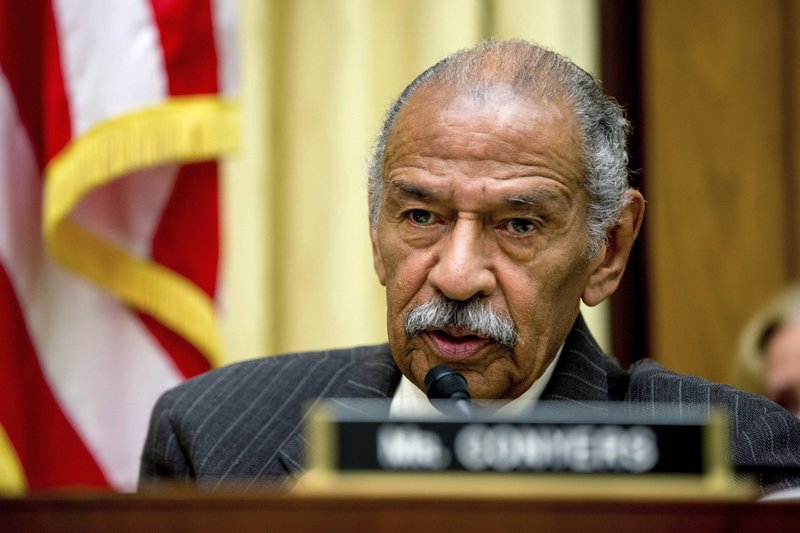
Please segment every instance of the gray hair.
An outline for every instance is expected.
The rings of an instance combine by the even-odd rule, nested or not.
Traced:
[[[581,135],[584,166],[584,186],[589,198],[587,217],[587,257],[594,256],[606,240],[608,231],[616,222],[626,202],[626,192],[630,187],[628,179],[626,140],[630,125],[616,101],[604,93],[599,81],[563,56],[534,44],[520,40],[502,41],[492,40],[458,52],[440,61],[425,71],[409,84],[389,108],[374,146],[368,172],[370,224],[377,226],[382,194],[382,178],[387,146],[396,118],[411,96],[426,83],[449,85],[476,95],[498,83],[508,83],[515,92],[541,102],[566,101],[578,121]]]

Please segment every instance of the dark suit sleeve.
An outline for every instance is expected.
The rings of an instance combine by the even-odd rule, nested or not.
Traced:
[[[752,475],[765,492],[770,492],[800,486],[800,422],[785,410],[763,398],[765,406],[761,412],[755,411],[740,417],[738,431],[735,436],[734,452],[734,460],[741,470]]]
[[[800,421],[794,418],[789,412],[762,396],[744,392],[726,385],[712,383],[694,376],[680,375],[667,370],[654,362],[645,360],[633,366],[627,399],[642,405],[664,402],[672,404],[679,415],[705,413],[713,407],[725,409],[729,419],[731,442],[731,460],[746,477],[753,477],[764,493],[800,485]]]
[[[176,391],[169,391],[160,398],[155,407],[151,417],[149,429],[141,459],[139,482],[139,490],[151,490],[161,482],[168,480],[172,482],[183,480],[187,481],[194,478],[193,468],[180,444],[180,439],[172,422],[170,416],[176,395]]]

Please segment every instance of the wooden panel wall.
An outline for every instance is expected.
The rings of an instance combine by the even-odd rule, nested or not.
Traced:
[[[728,379],[739,331],[751,314],[777,290],[798,275],[799,194],[798,106],[798,27],[798,0],[672,0],[642,2],[644,132],[644,158],[647,173],[650,355],[674,370],[700,375],[719,382]]]
[[[800,0],[785,0],[782,33],[785,51],[783,72],[786,91],[787,122],[784,131],[784,153],[787,159],[787,209],[789,217],[787,222],[790,233],[789,260],[789,270],[794,279],[800,277]]]

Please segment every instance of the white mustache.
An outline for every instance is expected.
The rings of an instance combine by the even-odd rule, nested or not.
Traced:
[[[480,298],[474,298],[464,301],[455,301],[439,295],[434,298],[414,308],[407,313],[405,320],[405,328],[407,335],[411,337],[431,329],[442,329],[446,327],[458,328],[479,336],[490,339],[497,344],[511,348],[515,347],[519,340],[519,336],[516,326],[510,316],[496,312],[487,300]]]

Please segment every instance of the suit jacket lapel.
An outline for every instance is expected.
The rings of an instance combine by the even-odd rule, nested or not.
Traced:
[[[589,407],[588,403],[622,399],[618,394],[623,394],[627,377],[615,360],[603,352],[589,331],[582,316],[578,315],[576,322],[567,338],[559,361],[548,385],[542,395],[541,400],[564,400]]]
[[[391,398],[400,378],[400,371],[394,364],[388,344],[354,349],[354,358],[363,359],[356,365],[352,371],[340,377],[336,382],[332,383],[325,398],[365,398],[386,399]],[[276,466],[284,470],[290,479],[296,477],[304,472],[306,463],[305,457],[308,444],[301,426],[292,433],[278,450],[276,456]]]

